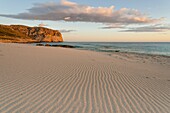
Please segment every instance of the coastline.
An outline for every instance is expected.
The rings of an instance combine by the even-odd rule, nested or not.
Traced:
[[[168,58],[160,56],[154,56],[135,54],[116,52],[112,53],[96,52],[92,51],[67,48],[43,47],[20,44],[6,44],[0,43],[0,82],[0,112],[55,112],[76,113],[80,112],[85,113],[99,112],[108,113],[114,112],[119,113],[125,113],[129,112],[133,113],[140,112],[156,112],[161,113],[170,111],[170,83],[169,56]]]
[[[35,43],[45,47],[46,45],[54,47],[65,45],[68,46],[72,46],[72,48],[76,48],[82,50],[90,50],[100,52],[108,52],[112,53],[117,52],[126,53],[139,54],[152,55],[163,56],[167,57],[166,56],[170,57],[170,42],[71,42],[53,43],[47,43],[43,42],[45,43]]]
[[[100,51],[92,50],[88,50],[87,48],[83,48],[83,50],[81,46],[81,48],[76,46],[76,45],[65,44],[61,44],[55,43],[57,44],[43,43],[35,43],[35,46],[39,46],[52,47],[58,47],[69,48],[73,48],[79,50],[91,51],[95,52],[99,52],[99,53],[108,55],[115,58],[127,60],[132,61],[133,58],[133,61],[137,62],[146,63],[158,63],[163,65],[167,65],[170,66],[170,56],[165,55],[153,54],[142,53],[134,52],[125,52],[118,50],[120,49],[116,50],[115,50],[111,52]]]

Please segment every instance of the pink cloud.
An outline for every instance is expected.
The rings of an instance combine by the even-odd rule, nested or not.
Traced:
[[[46,20],[57,21],[61,20],[75,22],[79,21],[80,22],[92,22],[108,24],[108,23],[113,24],[126,24],[124,25],[131,24],[144,24],[160,22],[163,19],[155,19],[143,14],[139,11],[135,9],[123,8],[122,8],[118,10],[115,9],[115,6],[105,7],[95,7],[84,5],[83,5],[68,1],[69,0],[61,0],[61,2],[59,3],[52,2],[46,3],[35,4],[33,7],[28,10],[28,12],[22,13],[15,15],[0,15],[1,16],[20,19],[37,20]]]

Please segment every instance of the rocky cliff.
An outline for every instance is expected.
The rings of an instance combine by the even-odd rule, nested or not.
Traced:
[[[42,27],[31,27],[20,25],[12,25],[8,26],[4,25],[0,25],[0,39],[7,40],[8,38],[8,40],[12,39],[12,42],[27,42],[27,40],[29,40],[35,42],[63,42],[62,34],[57,30],[54,30]]]

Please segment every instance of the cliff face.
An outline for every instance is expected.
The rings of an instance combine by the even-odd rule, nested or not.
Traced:
[[[49,28],[37,27],[30,27],[18,25],[11,25],[11,27],[12,29],[20,32],[30,37],[34,40],[42,42],[63,42],[62,34],[57,30],[47,29]]]
[[[62,34],[57,30],[54,30],[42,27],[31,27],[20,25],[9,25],[11,26],[4,25],[0,25],[0,40],[4,40],[2,42],[4,41],[5,43],[5,41],[10,42],[63,42]]]

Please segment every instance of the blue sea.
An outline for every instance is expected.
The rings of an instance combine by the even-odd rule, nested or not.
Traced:
[[[63,42],[61,43],[49,43],[52,45],[70,45],[75,47],[76,48],[80,49],[96,51],[101,52],[116,52],[114,51],[127,52],[135,53],[146,54],[157,55],[170,56],[170,42]]]

